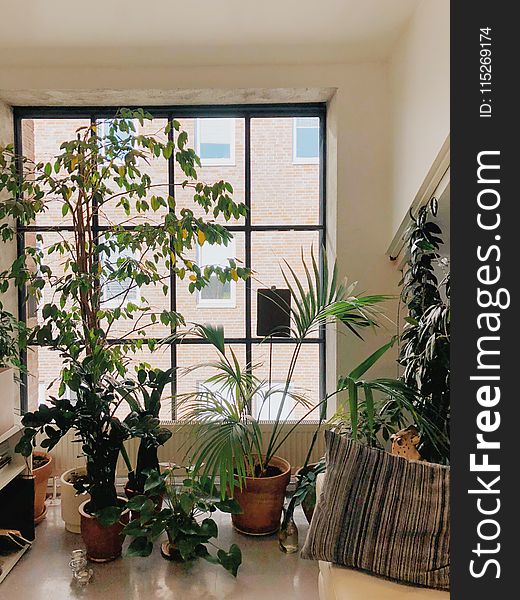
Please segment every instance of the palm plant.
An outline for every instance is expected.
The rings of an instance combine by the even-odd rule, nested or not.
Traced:
[[[295,344],[282,390],[257,377],[256,372],[259,365],[241,365],[233,349],[226,349],[223,328],[197,324],[190,332],[212,345],[217,353],[217,360],[208,364],[198,365],[189,370],[211,367],[216,373],[206,381],[211,387],[182,396],[179,400],[180,407],[186,406],[185,418],[198,426],[195,441],[190,447],[196,469],[202,468],[212,478],[219,476],[222,494],[236,485],[242,488],[247,477],[268,477],[270,462],[284,443],[300,424],[317,409],[322,419],[326,413],[326,398],[322,398],[315,404],[290,389],[300,352],[306,338],[329,323],[338,322],[360,338],[359,330],[377,325],[378,305],[388,297],[379,295],[354,295],[354,285],[339,280],[336,264],[331,270],[325,257],[321,272],[312,249],[309,266],[302,251],[303,278],[298,276],[293,267],[286,262],[282,274],[291,295],[291,304],[286,307],[291,316],[292,324],[288,333]],[[265,438],[258,420],[250,413],[254,399],[262,406],[275,394],[281,394],[280,403],[269,434]],[[303,416],[292,418],[296,405],[303,406]],[[290,400],[294,401],[293,408],[284,416],[284,406]]]

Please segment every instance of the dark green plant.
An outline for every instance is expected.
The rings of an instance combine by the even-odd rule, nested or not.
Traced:
[[[305,419],[317,409],[320,414],[320,423],[326,413],[326,397],[313,404],[305,398],[291,391],[291,384],[301,348],[307,338],[328,323],[338,322],[359,337],[359,330],[376,325],[379,304],[388,297],[379,295],[365,296],[354,294],[354,286],[339,280],[336,265],[330,271],[326,259],[321,274],[313,252],[308,265],[302,251],[303,278],[299,278],[292,267],[286,263],[286,273],[281,270],[291,294],[290,312],[292,325],[288,334],[294,343],[294,347],[283,388],[281,402],[268,437],[264,438],[258,419],[250,414],[254,399],[263,407],[274,393],[280,394],[280,387],[275,388],[255,375],[258,365],[242,366],[232,349],[226,349],[223,328],[197,325],[191,332],[213,346],[217,352],[218,359],[212,363],[194,366],[190,371],[202,368],[212,368],[216,373],[206,381],[213,387],[179,397],[179,407],[186,406],[186,419],[197,424],[195,441],[190,449],[196,469],[202,468],[212,479],[219,477],[222,494],[236,486],[243,487],[247,476],[265,477],[270,461],[283,444]],[[294,407],[286,417],[282,417],[283,407],[289,398],[304,407],[304,415],[297,419],[291,417]]]
[[[120,386],[125,400],[129,404],[131,411],[125,421],[131,429],[131,437],[140,439],[135,470],[132,466],[126,451],[122,446],[122,455],[129,470],[128,477],[128,488],[134,492],[143,493],[147,475],[152,471],[159,472],[158,448],[166,443],[172,434],[171,430],[160,425],[161,400],[166,386],[172,382],[172,378],[175,370],[171,368],[167,370],[140,368],[137,372],[137,381],[127,380]]]
[[[407,307],[406,325],[402,334],[399,362],[403,367],[402,381],[410,388],[416,390],[418,398],[415,404],[416,412],[433,424],[444,436],[446,443],[440,447],[433,444],[430,438],[423,438],[418,450],[424,458],[432,462],[449,463],[450,405],[450,285],[449,273],[439,282],[434,270],[440,261],[439,249],[443,243],[439,226],[430,219],[437,215],[437,202],[434,197],[430,203],[420,209],[406,235],[409,257],[402,282],[401,300]]]
[[[128,547],[125,555],[146,557],[151,554],[154,542],[166,531],[168,538],[168,557],[185,562],[202,558],[212,563],[221,565],[235,577],[242,562],[241,550],[236,544],[232,544],[228,551],[221,549],[212,541],[218,537],[218,528],[216,522],[211,517],[217,510],[234,514],[241,512],[240,506],[235,500],[228,498],[216,500],[218,493],[210,478],[197,475],[192,469],[188,469],[181,486],[177,488],[174,478],[176,466],[160,474],[156,471],[149,472],[144,488],[144,494],[131,498],[126,507],[139,512],[139,516],[130,522],[122,532],[134,538]],[[158,512],[154,499],[163,493],[165,507]],[[210,553],[208,546],[216,548],[216,554]]]
[[[106,374],[100,377],[98,373],[107,371],[108,367],[102,364],[104,360],[109,360],[110,355],[105,355],[100,348],[96,353],[88,356],[74,366],[74,375],[67,385],[77,394],[77,399],[74,403],[64,398],[51,398],[50,406],[42,405],[34,412],[29,412],[24,415],[23,422],[25,427],[21,438],[16,447],[16,451],[27,457],[31,455],[37,436],[41,438],[40,446],[50,451],[71,429],[75,431],[75,441],[80,443],[87,462],[87,479],[78,483],[77,492],[89,491],[91,498],[88,510],[94,514],[101,510],[118,504],[115,483],[117,461],[123,441],[130,436],[130,427],[113,415],[123,400],[118,395],[117,386]]]

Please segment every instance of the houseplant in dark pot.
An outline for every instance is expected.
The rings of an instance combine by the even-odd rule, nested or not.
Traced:
[[[330,270],[325,259],[321,272],[312,250],[308,266],[302,252],[302,267],[305,277],[300,279],[291,266],[286,264],[288,273],[284,278],[291,295],[291,304],[285,307],[292,323],[287,333],[294,346],[285,381],[281,389],[256,376],[257,365],[242,366],[232,349],[225,348],[223,328],[198,325],[191,333],[213,345],[218,357],[213,363],[194,366],[190,371],[200,368],[212,368],[216,373],[207,380],[206,387],[178,399],[180,408],[185,406],[187,420],[196,423],[195,440],[190,450],[195,467],[214,479],[219,478],[221,494],[231,493],[240,505],[243,513],[232,516],[234,527],[244,533],[259,535],[270,534],[278,530],[285,492],[291,473],[290,463],[276,454],[284,443],[305,419],[316,410],[326,413],[326,399],[311,402],[293,389],[292,382],[300,350],[306,339],[327,323],[338,322],[357,335],[359,330],[376,324],[377,307],[386,297],[355,295],[352,287],[338,279],[336,266]],[[266,407],[275,393],[280,401],[269,433],[265,436],[260,426],[260,419],[251,414],[252,406]],[[293,417],[296,406],[303,407],[303,416]],[[294,406],[284,414],[283,407],[289,400]]]
[[[100,525],[107,522],[109,514],[122,511],[114,486],[115,467],[124,439],[138,431],[134,416],[127,422],[121,419],[129,407],[122,385],[130,367],[132,353],[156,349],[155,337],[146,335],[149,328],[162,326],[161,337],[183,320],[175,311],[153,309],[148,299],[138,293],[141,288],[157,285],[167,295],[171,272],[188,279],[190,292],[208,285],[214,275],[224,282],[248,277],[249,271],[230,259],[228,266],[198,266],[185,254],[197,244],[228,244],[232,234],[212,219],[222,217],[227,220],[244,216],[246,207],[231,200],[232,186],[222,180],[210,185],[197,180],[198,157],[187,145],[187,135],[176,121],[170,121],[159,134],[137,135],[136,122],[141,126],[152,116],[140,110],[121,110],[113,118],[78,129],[75,138],[61,143],[60,153],[49,162],[39,164],[26,157],[16,155],[12,146],[0,148],[0,191],[7,191],[0,202],[0,215],[17,219],[24,224],[31,224],[38,213],[60,204],[62,218],[70,220],[70,235],[50,239],[39,232],[34,245],[26,244],[20,256],[0,276],[0,289],[5,290],[13,283],[41,304],[39,320],[27,337],[33,348],[44,346],[59,354],[63,364],[58,392],[51,402],[24,416],[25,434],[17,449],[28,457],[38,432],[43,434],[42,447],[50,450],[69,429],[75,430],[86,458],[87,479],[78,491],[88,489],[91,496],[87,511],[96,516]],[[173,182],[154,182],[145,168],[154,161],[175,161],[186,179],[175,184],[192,191],[194,206],[212,218],[208,221],[186,207],[178,210],[173,195]],[[12,239],[14,229],[2,226],[2,239]],[[116,210],[125,215],[115,223],[109,218]],[[76,394],[76,400],[66,399],[67,389]],[[118,322],[117,343],[113,339]],[[100,228],[100,218],[108,224]]]
[[[240,511],[240,507],[235,500],[227,498],[217,501],[218,492],[209,478],[205,476],[198,476],[190,467],[178,486],[175,482],[176,467],[172,467],[160,474],[156,471],[150,471],[144,487],[145,491],[143,495],[134,496],[128,503],[129,507],[139,513],[139,517],[131,521],[124,529],[125,534],[134,538],[128,547],[126,554],[130,556],[150,556],[155,541],[165,531],[169,540],[161,544],[161,553],[165,559],[186,562],[202,558],[214,564],[220,564],[235,577],[242,560],[241,552],[237,544],[232,544],[228,551],[220,548],[212,541],[218,537],[218,527],[212,516],[218,510],[233,514]],[[154,499],[157,495],[164,496],[165,508],[157,512]],[[215,554],[210,553],[208,546],[217,548]]]
[[[167,385],[171,383],[174,369],[170,368],[166,370],[140,368],[137,372],[137,381],[127,380],[122,387],[125,400],[130,405],[131,413],[125,421],[131,429],[131,436],[140,440],[136,461],[135,469],[132,465],[126,449],[122,446],[122,454],[128,469],[128,480],[125,486],[125,492],[128,498],[144,493],[144,488],[147,476],[151,471],[160,472],[158,456],[158,448],[166,443],[170,438],[172,434],[171,430],[160,425],[160,418],[161,402]],[[156,499],[157,507],[160,511],[162,501],[160,494]]]

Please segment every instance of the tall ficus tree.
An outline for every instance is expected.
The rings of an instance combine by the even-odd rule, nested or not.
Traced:
[[[144,111],[123,109],[113,119],[79,128],[74,138],[61,144],[59,153],[50,162],[38,162],[17,154],[11,145],[0,150],[0,235],[5,242],[17,236],[15,222],[30,226],[51,203],[60,202],[62,218],[70,219],[71,233],[46,246],[42,235],[37,235],[34,247],[27,246],[21,255],[0,276],[0,292],[5,292],[13,283],[41,304],[44,289],[51,289],[51,298],[42,305],[40,322],[28,332],[28,344],[47,346],[59,352],[64,360],[59,398],[52,398],[51,405],[24,416],[26,431],[18,450],[29,456],[38,433],[43,434],[42,446],[50,449],[71,429],[76,431],[86,455],[90,489],[95,511],[109,506],[115,502],[114,475],[119,446],[125,438],[132,435],[131,421],[120,423],[116,416],[117,406],[126,399],[116,382],[127,374],[130,353],[140,349],[146,342],[152,350],[156,342],[147,335],[147,329],[159,322],[173,330],[183,319],[181,315],[169,310],[154,312],[145,296],[129,302],[130,292],[143,286],[160,286],[166,296],[169,291],[170,271],[185,282],[190,292],[201,289],[215,276],[222,282],[248,277],[249,271],[232,259],[227,266],[199,266],[188,257],[196,244],[228,244],[232,235],[217,219],[238,219],[246,214],[246,206],[232,200],[232,186],[224,180],[209,184],[197,180],[198,157],[188,145],[187,134],[176,120],[169,121],[164,129],[152,135],[137,134],[135,122],[142,126],[153,117]],[[153,181],[146,168],[155,160],[169,160],[173,158],[186,178],[174,184],[193,191],[193,209],[177,207],[173,183],[166,181]],[[96,224],[102,219],[109,223],[109,212],[115,208],[127,214],[126,220],[100,231]],[[115,324],[122,319],[127,323],[123,344],[110,344],[110,336]],[[109,286],[120,289],[116,302],[105,303]],[[76,404],[63,397],[66,386],[77,393]],[[53,254],[60,257],[59,270],[51,266]]]
[[[248,277],[248,270],[231,259],[228,266],[207,266],[201,269],[187,254],[197,244],[228,244],[232,234],[215,220],[221,216],[227,221],[245,216],[246,205],[232,201],[232,186],[224,180],[209,184],[197,180],[198,156],[187,145],[187,134],[174,119],[154,135],[137,135],[134,122],[144,123],[153,117],[144,111],[123,109],[114,119],[79,128],[74,139],[62,142],[59,154],[50,161],[37,163],[26,157],[16,155],[12,145],[0,149],[0,191],[7,190],[8,194],[0,203],[0,218],[13,217],[23,224],[31,224],[51,201],[61,203],[61,215],[71,219],[72,235],[45,246],[41,234],[36,237],[36,247],[26,247],[23,254],[6,270],[0,273],[0,291],[5,292],[11,282],[25,287],[27,294],[41,300],[43,287],[48,284],[53,293],[52,300],[42,307],[42,321],[32,331],[32,341],[59,349],[73,359],[92,353],[95,346],[103,345],[113,355],[115,371],[124,371],[124,364],[120,349],[106,343],[115,322],[122,319],[132,324],[125,335],[126,349],[141,347],[147,327],[159,321],[174,328],[183,318],[180,314],[166,310],[153,312],[145,296],[134,302],[127,301],[131,291],[149,285],[161,286],[165,295],[169,292],[170,268],[180,280],[186,280],[190,292],[202,289],[214,275],[222,282]],[[177,207],[172,186],[166,181],[153,181],[144,167],[160,157],[167,161],[172,155],[186,178],[174,185],[193,190],[193,203],[202,208],[207,218],[197,217],[193,209]],[[128,218],[100,233],[94,225],[114,207],[124,211]],[[113,282],[120,282],[119,302],[103,303],[106,291]],[[12,239],[16,232],[11,221],[7,220],[0,225],[0,234],[4,241]],[[60,255],[62,262],[58,273],[47,262],[52,254]],[[153,222],[142,222],[146,213],[153,215]],[[166,195],[157,192],[169,188]]]

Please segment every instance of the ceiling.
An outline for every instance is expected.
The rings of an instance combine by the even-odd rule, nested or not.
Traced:
[[[13,66],[64,65],[117,66],[126,63],[138,66],[143,64],[166,65],[260,64],[345,62],[384,59],[389,53],[420,0],[265,0],[255,3],[242,0],[203,0],[188,2],[168,0],[90,0],[84,3],[72,3],[68,0],[26,0],[22,2],[3,3],[0,12],[0,64]]]

